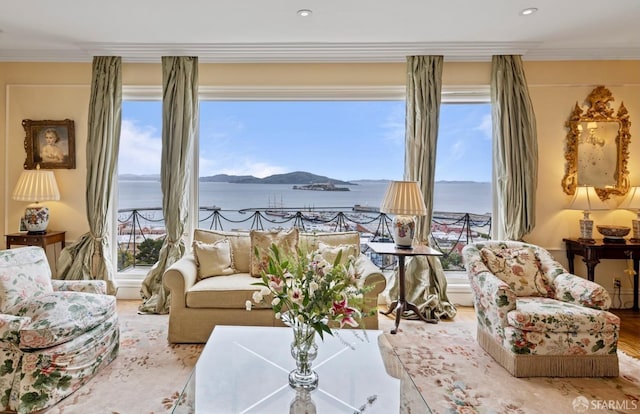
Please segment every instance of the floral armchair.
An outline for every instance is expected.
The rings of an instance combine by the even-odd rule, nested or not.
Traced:
[[[620,318],[607,311],[611,304],[610,296],[602,286],[567,272],[546,250],[534,245],[512,241],[489,241],[467,244],[462,252],[472,291],[477,318],[477,339],[482,348],[515,377],[543,376],[560,377],[590,377],[617,376],[619,372],[617,350]]]
[[[119,344],[119,331],[115,297],[106,295],[106,285],[104,281],[67,281],[51,280],[51,271],[44,251],[37,246],[0,251],[0,411],[16,411],[21,414],[41,410],[54,404],[74,392],[117,356]]]

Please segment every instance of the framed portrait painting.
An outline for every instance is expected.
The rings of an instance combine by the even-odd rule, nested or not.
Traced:
[[[26,151],[26,160],[24,164],[24,169],[36,169],[37,165],[44,169],[75,169],[75,138],[74,121],[67,119],[58,121],[56,120],[42,120],[40,121],[25,119],[22,124],[26,134],[24,146]]]

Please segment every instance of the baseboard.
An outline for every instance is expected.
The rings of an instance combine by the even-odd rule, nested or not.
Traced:
[[[141,299],[140,291],[142,283],[141,279],[117,279],[117,291],[116,298],[126,300],[137,300]]]

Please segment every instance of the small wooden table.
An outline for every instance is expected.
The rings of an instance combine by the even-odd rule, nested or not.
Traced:
[[[389,332],[396,335],[398,328],[402,313],[406,311],[412,311],[422,320],[429,323],[438,323],[438,319],[428,319],[424,317],[416,305],[406,300],[405,287],[405,257],[410,256],[441,256],[442,253],[430,247],[421,245],[410,248],[397,248],[394,243],[369,242],[368,245],[373,251],[379,254],[389,254],[397,256],[398,260],[399,290],[399,295],[398,299],[392,302],[387,312],[380,312],[384,315],[388,315],[395,310],[396,314],[395,327]]]
[[[597,239],[593,242],[588,242],[573,238],[565,238],[566,252],[568,260],[570,273],[574,274],[574,259],[576,255],[582,256],[587,268],[587,279],[594,282],[595,274],[595,268],[601,259],[632,259],[635,273],[633,277],[633,310],[639,310],[638,297],[638,290],[640,254],[640,243],[626,240],[625,243],[617,243],[605,242],[601,239]]]
[[[44,234],[38,234],[18,233],[6,234],[6,248],[9,249],[12,245],[39,246],[46,250],[46,246],[57,243],[61,243],[61,247],[65,248],[65,231],[49,231]]]

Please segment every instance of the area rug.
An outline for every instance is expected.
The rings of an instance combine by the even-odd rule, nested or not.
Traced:
[[[394,322],[387,318],[380,318],[380,329],[384,329],[388,339],[425,400],[434,413],[494,414],[565,413],[640,413],[640,361],[619,352],[620,366],[620,376],[615,378],[514,378],[481,349],[475,338],[476,325],[472,322],[453,322],[443,321],[435,325],[413,320],[401,320],[400,332],[395,335],[388,334]]]
[[[113,362],[77,391],[46,412],[46,414],[149,414],[170,413],[176,400],[187,381],[188,377],[200,354],[204,345],[168,345],[167,338],[168,315],[138,315],[137,310],[140,301],[118,301],[121,337],[119,354]]]
[[[470,322],[445,322],[435,325],[402,319],[399,334],[389,335],[393,320],[380,316],[380,326],[423,396],[434,413],[526,414],[531,413],[640,413],[640,362],[621,353],[620,360],[621,377],[611,379],[557,379],[545,378],[523,379],[513,378],[479,347],[475,340],[475,324]],[[157,414],[170,413],[204,345],[169,345],[166,340],[168,315],[137,315],[138,301],[117,301],[121,325],[121,348],[118,357],[82,388],[46,412],[52,414]]]

